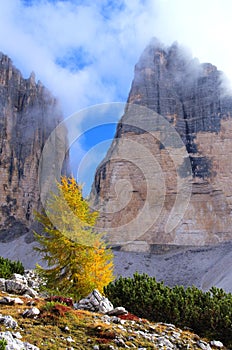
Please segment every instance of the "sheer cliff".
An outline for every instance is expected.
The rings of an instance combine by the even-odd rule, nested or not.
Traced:
[[[39,163],[43,147],[48,137],[62,119],[62,115],[60,111],[56,100],[40,82],[36,83],[33,72],[29,79],[24,79],[19,71],[13,65],[11,60],[5,54],[0,54],[0,175],[0,241],[5,242],[9,241],[28,232],[31,232],[34,227],[34,219],[33,214],[34,210],[40,210],[41,206],[38,179]],[[57,147],[59,143],[59,137],[57,134]]]
[[[232,95],[224,88],[224,74],[209,62],[201,64],[176,42],[170,47],[165,47],[154,39],[143,53],[135,67],[135,73],[124,114],[118,125],[115,138],[106,157],[97,169],[92,191],[93,204],[100,210],[99,228],[105,230],[112,244],[124,245],[124,250],[149,250],[157,244],[197,245],[214,244],[232,239],[231,221],[232,213],[232,164],[231,160],[232,144]],[[185,179],[189,192],[184,198],[184,186],[178,187]],[[167,129],[164,119],[170,126],[169,132],[160,129],[159,122]],[[179,145],[175,144],[176,134],[180,136]],[[167,224],[171,219],[174,224],[167,229]],[[182,200],[177,200],[178,195],[182,196]],[[189,168],[192,174],[187,173]]]

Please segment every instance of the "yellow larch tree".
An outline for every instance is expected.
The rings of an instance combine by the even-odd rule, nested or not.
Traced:
[[[91,211],[88,202],[82,197],[82,189],[73,178],[62,177],[61,182],[57,184],[57,194],[53,193],[48,201],[46,212],[36,214],[37,219],[42,225],[44,230],[44,234],[34,233],[39,245],[35,249],[41,253],[43,258],[46,262],[47,267],[37,266],[39,272],[47,281],[47,287],[61,293],[68,295],[72,295],[77,299],[85,296],[95,288],[103,293],[103,287],[113,280],[113,255],[111,249],[107,248],[101,234],[95,232],[94,227],[98,214],[96,211]]]

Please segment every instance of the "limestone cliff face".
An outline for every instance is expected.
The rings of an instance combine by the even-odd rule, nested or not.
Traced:
[[[41,83],[36,83],[34,75],[32,73],[29,79],[24,79],[19,71],[13,66],[11,60],[6,56],[0,53],[0,239],[3,243],[32,230],[34,224],[33,211],[41,209],[40,197],[38,179],[38,171],[39,163],[43,147],[47,138],[52,131],[61,120],[62,116],[56,101]]]
[[[149,249],[152,245],[161,244],[200,245],[211,244],[232,239],[232,163],[231,159],[232,149],[232,95],[228,96],[223,87],[223,73],[210,63],[201,64],[176,43],[167,48],[154,40],[145,50],[135,68],[135,74],[128,100],[132,106],[145,106],[150,112],[132,111],[130,105],[126,107],[125,112],[118,126],[115,138],[106,157],[97,170],[92,192],[95,205],[100,211],[99,227],[107,232],[113,244],[127,244],[123,249]],[[165,229],[178,194],[178,183],[186,177],[185,171],[181,172],[186,161],[191,164],[192,176],[188,181],[192,187],[189,204],[183,209],[179,203],[179,218],[171,230]],[[154,117],[151,111],[165,119],[179,134],[188,157],[177,164],[169,152],[177,154],[182,146],[175,146],[172,136],[163,135],[166,142],[162,142],[162,133],[157,128],[158,119]],[[144,147],[144,152],[136,151],[137,144]],[[148,204],[149,209],[143,213],[143,209]],[[149,162],[148,152],[154,160]],[[154,179],[149,188],[149,179]],[[133,146],[129,147],[122,146],[129,143]],[[142,213],[143,219],[137,220]],[[121,205],[115,205],[119,200]],[[150,225],[145,225],[150,219]],[[133,127],[134,123],[140,127]],[[181,159],[181,153],[177,159]]]

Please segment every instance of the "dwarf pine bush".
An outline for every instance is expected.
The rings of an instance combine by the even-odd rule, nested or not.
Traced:
[[[5,350],[7,345],[7,341],[3,338],[4,339],[0,339],[0,350]]]
[[[150,277],[145,274],[141,275],[137,273],[131,278],[125,278],[121,277],[104,288],[104,293],[111,301],[116,306],[122,305],[129,311],[140,317],[146,318],[152,321],[159,322],[172,323],[180,327],[188,327],[201,336],[210,338],[219,339],[228,347],[232,347],[232,294],[226,292],[219,288],[213,287],[208,291],[204,292],[193,286],[185,289],[183,286],[176,286],[172,288],[165,286],[163,282],[157,282],[155,277]]]
[[[23,264],[19,261],[11,261],[11,260],[6,258],[0,257],[0,278],[6,278],[6,279],[11,277],[13,273],[24,274],[24,268]]]

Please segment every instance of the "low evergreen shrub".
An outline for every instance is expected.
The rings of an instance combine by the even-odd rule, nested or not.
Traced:
[[[3,338],[4,339],[0,339],[0,350],[5,350],[7,345],[7,341]]]
[[[135,273],[132,278],[125,278],[121,277],[104,288],[104,293],[115,306],[123,306],[130,312],[140,317],[146,318],[155,322],[159,322],[172,323],[179,327],[187,327],[191,329],[199,335],[211,339],[217,339],[222,341],[227,347],[232,348],[232,294],[226,292],[219,288],[213,287],[205,293],[194,286],[185,289],[183,286],[176,286],[172,288],[165,286],[163,282],[157,282],[155,277],[149,277],[148,275]]]
[[[24,274],[24,268],[23,264],[19,261],[12,261],[6,258],[0,257],[0,278],[6,278],[6,279],[11,277],[13,273]]]

